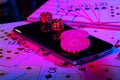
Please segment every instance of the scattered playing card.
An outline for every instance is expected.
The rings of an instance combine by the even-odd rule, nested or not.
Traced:
[[[115,43],[114,44],[116,48],[120,49],[120,31],[114,31],[114,41]]]
[[[21,65],[16,68],[19,68],[25,71],[26,73],[22,76],[21,76],[15,80],[38,80],[38,77],[40,72],[41,66],[39,65],[40,66],[28,65]]]
[[[14,46],[12,45],[8,45],[6,44],[5,46],[4,42],[2,45],[4,45],[4,46],[0,46],[0,64],[3,65],[10,66],[14,66],[26,58],[33,54],[35,54],[35,51],[32,49],[26,48],[19,45]]]
[[[82,29],[88,31],[90,35],[94,36],[100,39],[110,43],[113,44],[114,44],[114,30],[108,30],[98,29],[88,28],[84,28]]]
[[[81,77],[80,76],[73,73],[67,73],[63,72],[65,73],[60,73],[56,74],[56,75],[54,79],[55,80],[81,80]]]
[[[119,55],[120,53],[118,52],[114,54],[112,54],[99,60],[100,63],[101,61],[101,64],[109,65],[114,66],[120,66],[120,56]]]
[[[102,79],[89,69],[88,66],[84,65],[80,65],[82,66],[78,66],[74,67],[74,69],[77,73],[83,77],[83,80],[102,80]]]
[[[104,25],[104,26],[99,25],[100,23],[109,22],[109,23],[112,22],[118,22],[120,21],[119,16],[120,18],[120,12],[119,14],[120,8],[119,10],[120,6],[119,7],[120,2],[117,0],[118,1],[106,0],[107,1],[95,0],[90,1],[88,0],[81,1],[79,0],[75,0],[74,2],[71,0],[65,0],[67,1],[59,0],[49,0],[48,2],[47,0],[45,4],[41,6],[27,18],[30,21],[38,21],[40,17],[40,13],[45,11],[50,12],[53,14],[53,18],[59,18],[63,19],[64,22],[68,22],[65,24],[68,24],[77,25],[78,27],[82,25],[81,21],[82,22],[93,23],[93,24],[93,25],[86,25],[85,27],[100,28],[105,29],[120,30],[120,26],[108,26]],[[95,26],[94,23],[98,23],[98,25],[96,25]],[[47,5],[51,6],[50,8],[46,6],[49,6]]]
[[[94,63],[88,65],[91,70],[97,75],[104,80],[120,80],[120,78],[119,74],[120,74],[119,70],[120,68],[118,67],[109,66],[103,65],[98,62],[94,62]]]
[[[14,80],[18,77],[24,74],[26,73],[22,70],[15,67],[12,67],[14,68],[0,66],[0,80]]]
[[[77,73],[72,67],[73,66],[69,67],[60,67],[52,65],[50,67],[49,65],[46,69],[46,70],[40,79],[41,80],[47,80],[45,79],[50,80],[72,80],[74,77],[74,80],[81,80],[82,78],[82,76],[78,74]],[[60,78],[60,76],[61,76],[61,77]]]

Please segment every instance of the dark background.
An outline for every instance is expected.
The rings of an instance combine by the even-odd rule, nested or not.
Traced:
[[[3,23],[14,22],[23,20],[27,20],[25,19],[38,8],[46,2],[48,0],[9,0],[5,3],[0,5],[0,24]]]

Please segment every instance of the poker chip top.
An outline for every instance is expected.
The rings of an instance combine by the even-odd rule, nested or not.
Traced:
[[[71,53],[76,54],[83,50],[87,49],[90,45],[90,40],[88,38],[84,38],[78,37],[77,38],[73,37],[67,37],[63,39],[60,44],[62,49],[67,52]]]
[[[87,38],[89,35],[89,33],[87,31],[75,29],[70,29],[72,30],[69,30],[62,32],[60,36],[60,40],[61,40],[67,37],[74,37],[78,36],[79,37],[83,37]]]

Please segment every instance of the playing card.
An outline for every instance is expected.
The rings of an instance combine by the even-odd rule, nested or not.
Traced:
[[[120,55],[119,57],[120,51],[119,52],[120,47],[120,43],[119,36],[119,31],[113,31],[114,34],[112,35],[114,35],[113,40],[113,45],[117,48],[114,48],[112,54],[109,55],[105,57],[98,60],[99,61],[103,64],[107,65],[116,66],[120,66],[119,61],[120,63]],[[110,36],[110,35],[109,34],[109,36]],[[104,37],[104,39],[105,39],[105,38]]]
[[[56,74],[56,75],[54,79],[55,80],[81,80],[80,76],[73,73],[60,73]]]
[[[28,47],[35,50],[36,52],[38,49],[38,47],[34,45],[24,38],[23,38],[16,34],[12,31],[14,27],[27,24],[31,22],[26,22],[28,21],[24,22],[26,21],[20,21],[22,22],[18,22],[3,24],[5,25],[1,27],[0,30],[0,39],[1,43],[4,43],[10,45],[21,45],[28,48]],[[10,26],[9,27],[9,25],[10,25]]]
[[[115,36],[114,35],[114,31],[112,30],[107,30],[99,29],[87,28],[83,28],[83,30],[86,30],[89,34],[98,38],[105,41],[110,43],[113,44],[114,44],[114,40]]]
[[[101,64],[97,62],[94,63],[90,64],[89,63],[89,68],[97,75],[101,78],[103,79],[101,80],[119,80],[120,78],[119,73],[120,75],[119,68],[111,66],[106,66]]]
[[[73,80],[74,77],[74,80],[79,80],[83,79],[82,76],[77,74],[72,67],[67,68],[69,67],[65,68],[56,66],[49,66],[46,70],[45,74],[44,72],[42,79],[41,77],[40,80],[47,80],[45,79],[50,80]],[[60,76],[61,76],[61,77],[60,78]]]
[[[83,9],[87,15],[87,16],[91,18],[92,22],[90,23],[96,22],[100,22],[99,18],[98,13],[99,10],[94,10],[93,4],[89,3],[89,1],[87,0],[85,0],[87,4],[82,4],[80,5]]]
[[[112,52],[115,54],[112,54],[100,59],[97,61],[101,62],[101,64],[114,66],[120,66],[120,60],[119,56],[120,52],[119,54],[118,50],[114,51],[116,52]]]
[[[68,67],[72,66],[72,65],[58,57],[52,54],[48,51],[43,49],[41,49],[38,53],[37,51],[37,55],[41,56],[46,60],[52,63],[54,63],[54,65],[61,67]]]
[[[67,22],[70,21],[70,22],[86,21],[86,22],[91,22],[92,21],[91,19],[84,10],[78,3],[77,0],[72,2],[74,2],[69,4],[68,3],[64,3],[64,5],[61,5],[58,7],[58,9],[57,9],[59,12],[65,13],[66,12],[66,14],[64,14],[64,16],[62,16],[62,18],[64,21],[67,21]],[[67,17],[70,17],[70,18],[67,18]],[[59,13],[58,14],[59,14]],[[66,17],[65,16],[66,16]]]
[[[100,23],[106,22],[119,22],[119,3],[120,5],[119,1],[107,0],[108,1],[94,0],[86,0],[82,1],[78,0],[73,1],[71,0],[64,1],[64,0],[50,0],[48,1],[40,7],[32,14],[28,17],[28,20],[33,21],[39,20],[40,16],[40,13],[45,11],[50,12],[53,14],[53,18],[59,18],[63,19],[64,22],[72,22],[73,25],[76,25],[76,22],[84,22],[93,23],[97,23],[99,24],[98,25],[93,25],[90,26],[86,25],[86,27],[92,27],[94,26],[94,28],[111,29],[116,29],[116,30],[120,28],[118,27],[109,26],[107,25],[101,26],[103,24]],[[47,7],[49,4],[51,7],[52,8]],[[79,24],[78,27],[82,24],[77,23]],[[101,24],[101,25],[99,25],[100,24]]]
[[[25,59],[23,59],[25,60],[16,65],[16,67],[21,68],[27,72],[27,73],[19,78],[17,79],[20,80],[26,80],[27,79],[32,80],[36,79],[34,80],[42,80],[40,78],[42,77],[46,70],[48,66],[53,65],[53,63],[52,62],[45,59],[44,56],[38,55],[39,54],[36,54],[32,55],[29,57]],[[33,74],[35,75],[32,75]],[[29,77],[30,76],[32,77]]]
[[[114,44],[116,48],[120,49],[120,32],[118,31],[114,31],[114,41],[115,43]]]
[[[63,76],[63,80],[66,78],[66,80],[69,79],[67,80],[72,80],[73,78],[72,73],[74,76],[75,74],[77,79],[76,80],[78,79],[79,80],[81,79],[81,76],[80,75],[76,75],[78,74],[73,70],[72,65],[68,64],[70,63],[64,63],[66,62],[62,60],[57,57],[55,57],[55,56],[51,54],[47,51],[43,49],[41,49],[40,52],[37,53],[37,55],[38,55],[41,62],[38,63],[41,64],[45,67],[40,68],[42,69],[41,70],[39,77],[39,80],[47,80],[45,79],[50,80],[55,80],[56,79],[57,80],[60,73],[60,76],[62,73],[66,73],[62,75]],[[66,76],[70,77],[68,78],[64,76]],[[27,62],[28,63],[30,60]]]
[[[23,47],[23,46],[18,45],[12,46],[14,45],[8,45],[3,43],[1,47],[0,45],[0,64],[2,65],[11,66],[15,66],[15,65],[23,60],[33,54],[35,54],[35,51],[32,49]]]
[[[77,73],[83,77],[83,80],[103,80],[93,72],[86,66],[88,65],[82,65],[80,66],[75,66],[74,69]]]
[[[24,59],[35,53],[40,48],[30,42],[24,38],[23,38],[18,35],[17,35],[14,33],[12,31],[14,27],[30,23],[30,22],[21,21],[21,22],[8,23],[1,26],[0,29],[0,42],[1,40],[0,47],[1,51],[0,52],[1,53],[0,56],[0,61],[1,65],[13,66],[18,63],[22,61]]]
[[[19,66],[18,67],[18,68],[24,70],[26,73],[22,76],[19,77],[15,80],[38,80],[38,77],[40,72],[41,66],[39,65],[40,66],[30,65],[21,65]]]
[[[74,1],[70,2],[69,0],[69,4],[63,1],[61,1],[60,0],[59,5],[56,10],[55,7],[57,4],[57,2],[56,1],[50,2],[52,1],[49,1],[42,6],[38,9],[29,17],[28,18],[30,21],[33,17],[33,20],[37,18],[39,21],[40,16],[38,15],[42,12],[47,11],[52,13],[53,14],[53,18],[60,18],[64,20],[65,23],[66,21],[68,25],[68,22],[72,22],[71,25],[72,23],[71,27],[73,25],[77,25],[78,27],[82,25],[83,24],[78,23],[81,22],[92,22],[90,23],[98,22],[98,25],[91,25],[85,24],[85,27],[100,28],[104,29],[108,29],[119,30],[119,27],[114,25],[115,26],[109,25],[107,24],[109,23],[103,25],[102,22],[116,22],[112,20],[116,20],[117,19],[112,19],[110,10],[111,10],[109,6],[114,3],[112,2],[111,1],[110,5],[106,2],[94,1],[84,4],[86,3],[81,2],[81,5],[80,3],[79,5],[80,1],[75,0],[77,1],[72,2]],[[49,5],[52,7],[50,8],[44,5],[48,4],[46,5],[50,4]],[[86,5],[86,9],[85,7]],[[118,12],[117,14],[119,14]],[[115,6],[115,3],[114,4]],[[52,5],[53,4],[55,5]],[[88,7],[90,8],[87,8]],[[95,20],[97,21],[94,21]]]
[[[117,2],[100,2],[99,6],[100,20],[102,22],[119,22],[119,3]]]
[[[0,80],[14,80],[18,77],[24,74],[26,73],[22,70],[15,67],[12,68],[0,66]]]

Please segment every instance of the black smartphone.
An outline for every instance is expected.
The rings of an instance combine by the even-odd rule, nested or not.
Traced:
[[[77,54],[79,55],[72,55],[67,52],[66,52],[61,48],[60,44],[60,40],[58,39],[59,40],[54,40],[53,38],[53,34],[54,32],[52,31],[48,32],[44,32],[39,28],[41,27],[40,24],[42,23],[38,22],[34,22],[26,25],[19,26],[14,28],[13,31],[29,40],[46,50],[47,50],[52,54],[70,63],[74,65],[78,65],[85,64],[85,63],[93,61],[109,54],[112,53],[113,49],[113,45],[107,42],[97,38],[91,35],[89,35],[88,39],[90,40],[90,44],[89,48],[88,48],[84,50],[79,53]],[[62,31],[73,29],[75,29],[65,24],[64,25],[64,30]]]

